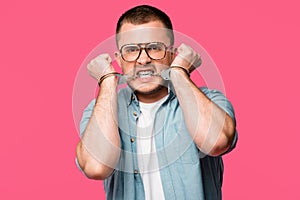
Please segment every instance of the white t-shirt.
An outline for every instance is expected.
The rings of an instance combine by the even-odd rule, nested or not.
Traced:
[[[144,103],[140,102],[140,107],[141,113],[138,119],[137,124],[137,144],[138,162],[139,168],[143,183],[144,187],[145,195],[145,200],[150,200],[155,199],[164,200],[164,193],[162,185],[161,180],[158,161],[156,152],[154,132],[153,129],[153,125],[156,112],[160,106],[164,101],[168,97],[166,96],[157,102],[153,103]]]

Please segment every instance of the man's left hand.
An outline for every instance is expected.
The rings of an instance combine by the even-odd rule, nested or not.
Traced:
[[[190,73],[196,68],[200,66],[202,62],[202,61],[199,54],[194,51],[191,47],[183,43],[177,49],[178,54],[177,55],[173,61],[171,65],[172,66],[179,66],[184,68]]]

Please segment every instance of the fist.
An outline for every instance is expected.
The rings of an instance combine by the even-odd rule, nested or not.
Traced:
[[[190,73],[196,68],[200,66],[202,62],[202,61],[199,54],[194,51],[190,46],[183,44],[181,44],[177,49],[177,55],[173,61],[171,65],[172,66],[180,66],[185,68]]]
[[[110,72],[114,71],[114,69],[112,65],[111,64],[112,60],[109,54],[102,54],[90,61],[91,62],[87,65],[88,73],[99,82],[100,78],[104,75]]]

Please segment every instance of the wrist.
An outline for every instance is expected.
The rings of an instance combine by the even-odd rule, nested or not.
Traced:
[[[177,72],[182,74],[183,75],[187,75],[185,76],[190,77],[190,75],[189,70],[181,66],[177,65],[174,65],[170,66],[170,77],[172,72],[178,73]]]
[[[117,72],[110,72],[106,74],[101,77],[98,82],[99,88],[100,86],[103,82],[105,79],[105,81],[110,79],[114,78],[115,81],[116,79],[120,74]]]

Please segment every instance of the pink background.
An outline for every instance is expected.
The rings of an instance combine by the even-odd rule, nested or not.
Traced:
[[[118,17],[127,9],[137,4],[148,3],[164,10],[173,19],[174,29],[194,38],[206,49],[216,63],[222,75],[228,97],[235,107],[239,133],[239,142],[236,149],[230,154],[224,157],[225,165],[225,177],[223,189],[224,199],[236,200],[245,199],[300,199],[298,179],[300,178],[299,133],[299,74],[300,19],[298,2],[294,0],[276,1],[263,1],[255,0],[242,2],[237,0],[213,1],[186,0],[182,1],[139,1],[135,0],[121,1],[64,1],[13,0],[0,2],[0,44],[1,96],[0,199],[95,199],[104,199],[102,183],[86,179],[77,169],[74,162],[76,144],[79,139],[72,115],[72,91],[77,71],[85,57],[95,46],[113,34]]]

